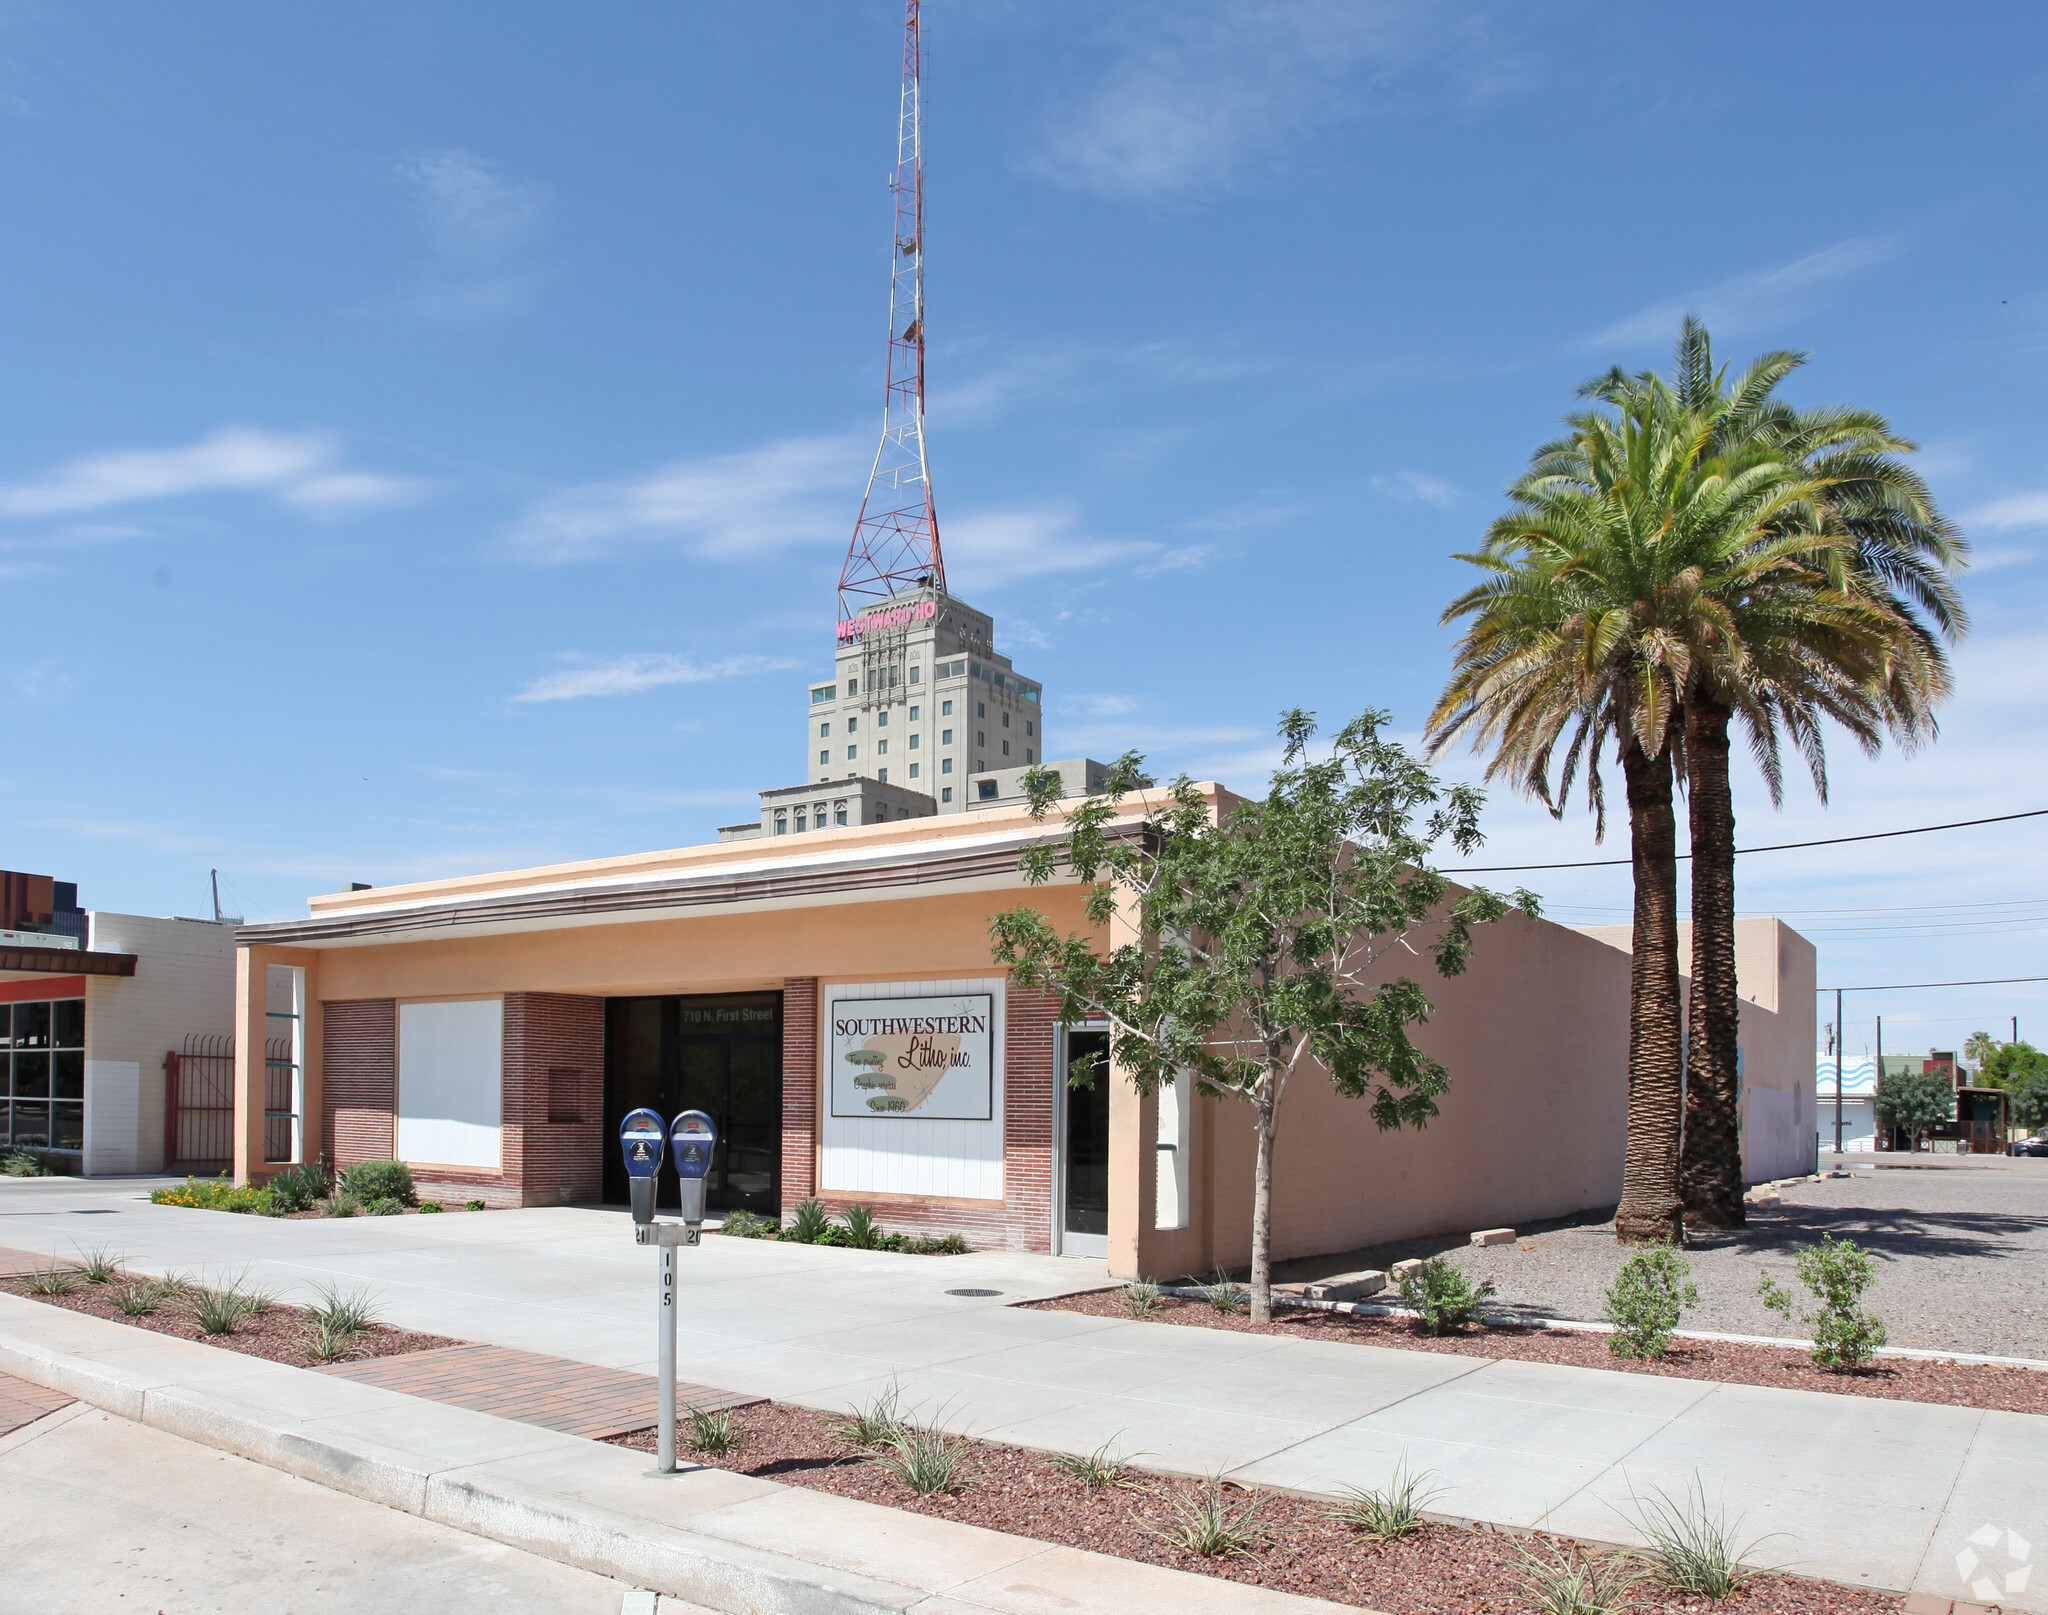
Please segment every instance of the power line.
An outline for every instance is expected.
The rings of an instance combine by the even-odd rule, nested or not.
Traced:
[[[1992,978],[1970,981],[1817,988],[1816,993],[1871,991],[1892,991],[2041,982],[2048,981],[2048,975],[2017,978]]]
[[[2041,907],[2048,904],[2048,898],[1975,903],[1949,903],[1828,909],[1788,909],[1780,908],[1738,911],[1738,917],[1772,917],[1855,914],[1916,914],[1999,908]],[[1553,911],[1628,914],[1633,911],[1626,905],[1588,905],[1561,902],[1549,905]],[[2008,916],[2012,918],[2029,918],[2033,916]]]
[[[1954,823],[1734,850],[1740,855],[1782,850],[1793,850],[1887,838],[1982,825],[2048,815],[2048,808]],[[1519,866],[1481,866],[1439,870],[1443,874],[1510,872],[1631,865],[1633,858],[1614,859]],[[1676,861],[1689,860],[1693,854],[1681,852],[1674,855]]]

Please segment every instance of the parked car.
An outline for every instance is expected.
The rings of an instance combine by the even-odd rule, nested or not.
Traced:
[[[2010,1146],[2009,1153],[2014,1156],[2048,1157],[2048,1131],[2043,1131],[2017,1141]]]

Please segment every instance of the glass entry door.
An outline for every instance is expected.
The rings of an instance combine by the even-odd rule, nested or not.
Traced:
[[[616,1143],[618,1123],[630,1109],[653,1108],[669,1123],[684,1109],[705,1110],[718,1129],[718,1144],[707,1180],[707,1205],[715,1210],[742,1209],[774,1215],[779,1212],[781,1053],[781,994],[771,993],[705,997],[614,998],[607,1000],[605,1174],[606,1200],[626,1201],[626,1180]],[[664,1170],[660,1205],[676,1205],[674,1179]]]
[[[1059,1248],[1064,1255],[1107,1256],[1109,1157],[1109,1034],[1105,1029],[1067,1029],[1060,1073],[1058,1131],[1060,1153]],[[1084,1062],[1093,1074],[1089,1087],[1073,1087],[1071,1077],[1075,1062]]]

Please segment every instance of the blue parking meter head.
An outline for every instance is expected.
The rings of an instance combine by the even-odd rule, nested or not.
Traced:
[[[703,1111],[691,1110],[677,1116],[672,1126],[671,1135],[677,1174],[683,1179],[700,1179],[706,1176],[711,1168],[716,1139],[716,1128],[711,1118]]]
[[[657,1111],[643,1108],[631,1111],[621,1120],[620,1141],[626,1170],[630,1178],[653,1178],[658,1175],[664,1154],[665,1142],[663,1120]]]

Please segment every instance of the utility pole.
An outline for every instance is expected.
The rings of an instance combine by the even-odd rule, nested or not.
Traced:
[[[1842,990],[1838,988],[1835,994],[1835,1015],[1833,1036],[1835,1063],[1835,1152],[1839,1158],[1843,1149],[1843,1052],[1844,1032]]]
[[[218,890],[218,869],[210,870],[212,889],[213,915],[215,923],[221,923],[223,919]]]
[[[1880,1014],[1876,1019],[1875,1084],[1881,1084],[1885,1074],[1882,1041],[1882,1018]],[[1875,1112],[1875,1104],[1873,1100],[1873,1115]]]

